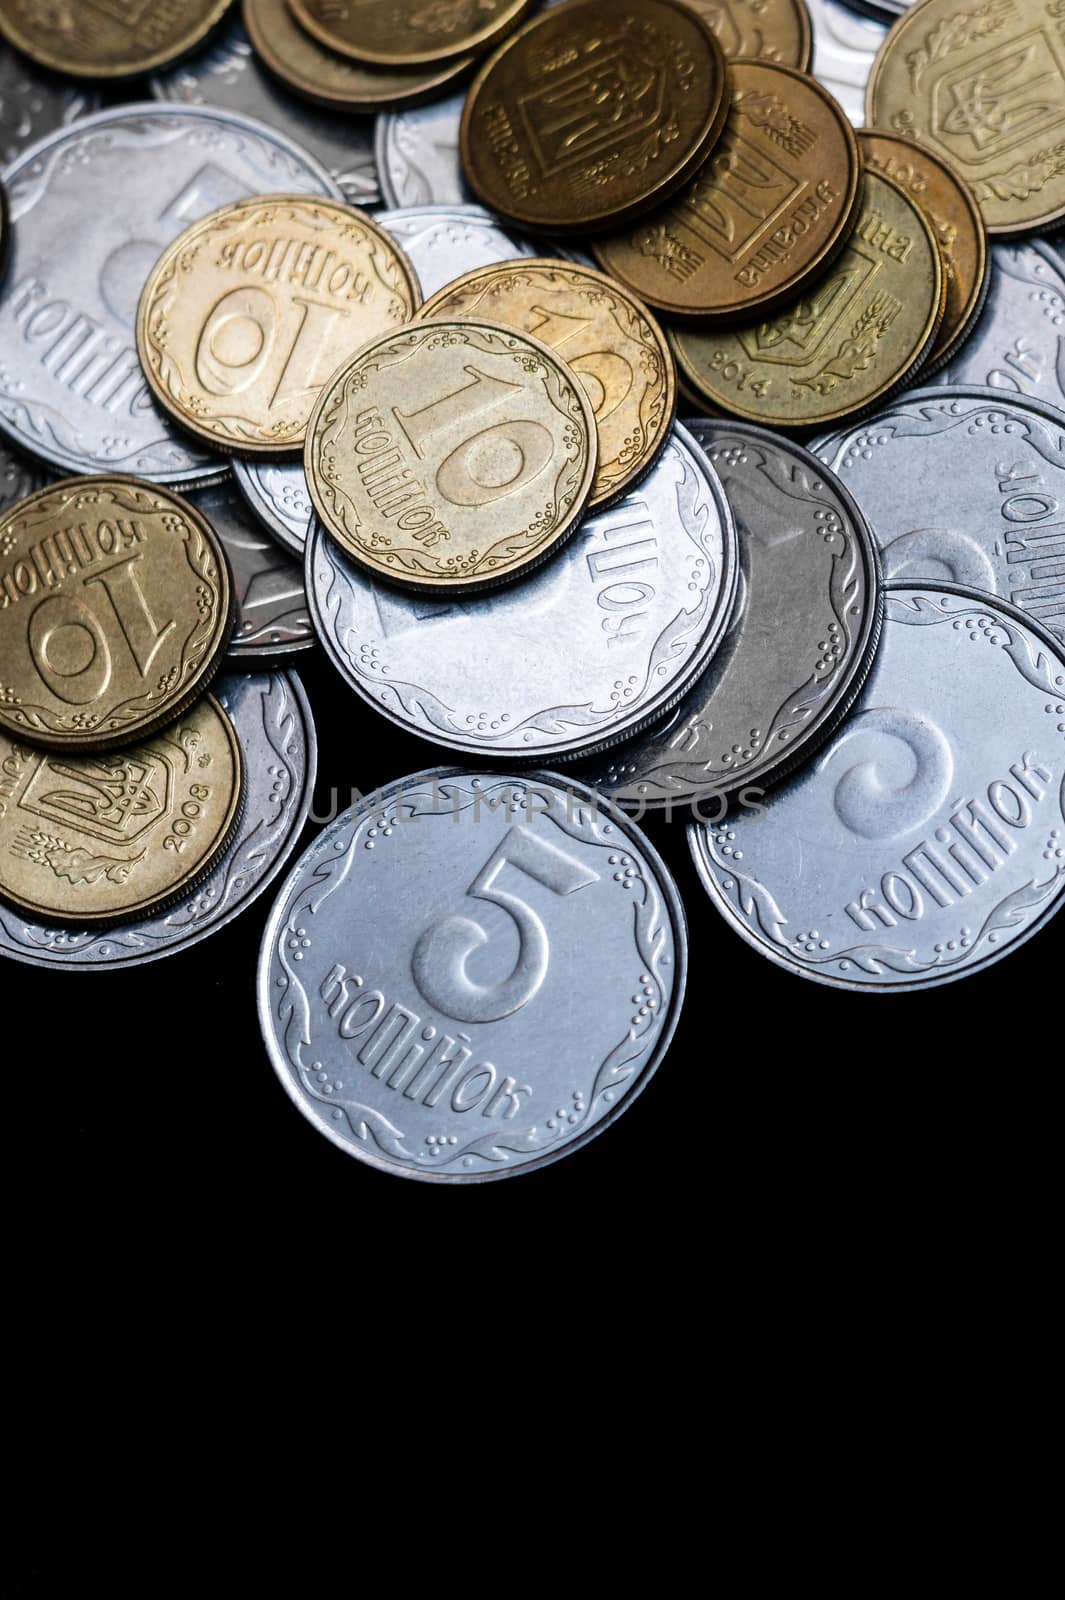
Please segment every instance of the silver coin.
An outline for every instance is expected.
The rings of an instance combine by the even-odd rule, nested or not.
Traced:
[[[285,672],[222,676],[213,690],[233,720],[246,761],[246,802],[238,830],[226,854],[187,900],[150,919],[107,930],[67,930],[26,922],[17,911],[0,904],[0,954],[34,965],[75,971],[138,966],[200,943],[245,910],[277,875],[298,840],[308,814],[316,770],[317,744],[311,709],[298,678]],[[121,752],[108,756],[108,762],[120,759]]]
[[[237,458],[232,463],[234,479],[250,508],[273,537],[291,552],[302,556],[313,515],[313,508],[302,465],[297,463]]]
[[[736,535],[727,502],[712,467],[684,429],[676,426],[665,449],[639,487],[614,506],[587,518],[559,554],[529,577],[482,596],[413,595],[375,582],[346,558],[316,520],[306,551],[306,587],[317,634],[347,683],[395,724],[446,747],[502,759],[548,757],[559,760],[607,746],[668,711],[710,659],[728,621],[736,584]]]
[[[858,15],[836,0],[806,0],[812,23],[813,37],[812,73],[837,99],[851,122],[858,127],[865,125],[865,92],[873,62],[887,31],[883,24]]]
[[[443,99],[377,116],[375,137],[375,162],[384,203],[391,208],[406,208],[431,204],[459,206],[475,199],[463,176],[459,147],[459,129],[466,96],[465,91]]]
[[[1065,527],[1059,510],[1065,503],[1065,418],[1051,407],[991,389],[930,387],[901,396],[873,418],[844,431],[815,441],[810,448],[839,475],[864,510],[880,549],[885,577],[911,583],[948,581],[1008,600],[1065,641]]]
[[[988,297],[977,323],[953,359],[928,380],[937,384],[986,386],[1032,397],[1065,410],[1065,271],[1059,254],[1043,240],[992,245]]]
[[[840,987],[884,994],[935,985],[977,972],[1017,947],[1059,909],[1065,896],[1065,667],[1061,644],[1014,608],[958,586],[896,586],[887,591],[882,639],[869,678],[849,718],[817,758],[768,800],[763,814],[742,813],[714,825],[691,824],[688,836],[703,884],[727,921],[759,951],[789,971]]]
[[[228,557],[233,577],[236,619],[227,653],[230,660],[251,664],[263,662],[310,647],[314,641],[306,599],[302,569],[259,525],[230,477],[219,484],[190,493],[188,497],[219,535]]]
[[[0,512],[41,488],[47,483],[48,477],[31,462],[14,451],[0,438]]]
[[[98,109],[99,97],[95,92],[78,86],[71,81],[39,72],[26,57],[5,47],[0,49],[0,166],[5,166],[16,158],[25,148],[55,131]]]
[[[154,404],[140,368],[133,333],[139,291],[162,249],[192,221],[240,196],[277,190],[341,195],[332,179],[283,135],[231,111],[152,104],[114,108],[83,120],[28,149],[4,174],[14,226],[12,258],[0,297],[0,425],[24,448],[69,473],[126,471],[178,486],[209,481],[219,473],[219,459],[190,442]]]
[[[285,1090],[311,1123],[342,1149],[391,1174],[454,1183],[495,1179],[532,1170],[577,1149],[613,1122],[645,1086],[669,1044],[682,1002],[686,970],[685,916],[675,886],[652,846],[634,826],[599,810],[591,792],[549,774],[481,774],[443,770],[403,778],[331,824],[294,867],[269,918],[259,960],[259,1012],[267,1048]]]
[[[909,9],[916,0],[842,0],[852,10],[871,17],[889,26]]]
[[[380,198],[373,152],[373,120],[368,116],[327,112],[292,93],[260,62],[239,19],[233,21],[211,47],[170,70],[151,79],[151,89],[155,99],[175,103],[229,109],[261,120],[307,150],[331,175],[349,202],[362,206],[376,205]]]
[[[696,419],[686,425],[716,470],[734,515],[739,547],[739,590],[731,624],[710,665],[673,711],[630,743],[615,746],[580,770],[583,778],[623,807],[671,808],[710,795],[758,797],[820,744],[840,720],[865,679],[879,633],[882,605],[875,548],[864,517],[842,484],[802,447],[756,426]]]

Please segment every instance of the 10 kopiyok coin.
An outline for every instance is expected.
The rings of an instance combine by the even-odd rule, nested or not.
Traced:
[[[94,79],[115,79],[138,76],[168,63],[202,43],[229,8],[233,0],[182,0],[182,5],[132,4],[86,4],[81,0],[62,0],[42,4],[40,0],[0,0],[0,35],[49,70]]]

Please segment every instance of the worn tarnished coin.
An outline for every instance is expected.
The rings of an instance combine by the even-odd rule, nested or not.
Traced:
[[[926,147],[902,136],[875,130],[862,130],[858,139],[866,164],[894,179],[919,205],[930,224],[941,255],[946,281],[944,316],[925,367],[924,376],[946,363],[965,341],[984,304],[990,276],[990,253],[983,219],[970,190],[960,177]]]
[[[949,581],[1007,600],[1065,641],[1065,417],[1033,401],[985,389],[929,388],[902,395],[864,424],[814,442],[812,449],[838,474],[864,510],[878,544],[886,578],[914,583]]]
[[[226,558],[210,525],[187,503],[165,489],[121,475],[63,480],[10,507],[0,520],[0,723],[11,735],[61,750],[97,750],[129,743],[180,715],[212,678],[227,644],[232,621],[232,587]]]
[[[607,746],[665,713],[683,694],[717,649],[731,610],[736,586],[736,537],[729,509],[713,468],[683,429],[675,426],[667,447],[640,486],[614,507],[587,518],[559,556],[523,581],[488,594],[456,601],[406,594],[367,578],[316,525],[307,548],[306,582],[316,630],[335,665],[355,691],[399,726],[447,747],[499,759],[563,759]]]
[[[586,386],[541,339],[484,321],[448,317],[383,336],[365,347],[323,390],[308,427],[304,467],[312,499],[330,535],[367,570],[409,587],[460,592],[507,581],[547,559],[576,528],[595,480],[598,432]]]
[[[69,971],[137,967],[200,943],[244,911],[276,877],[299,838],[308,814],[315,776],[317,745],[310,708],[298,678],[290,673],[231,674],[218,679],[213,693],[233,724],[242,753],[246,799],[230,845],[190,895],[152,916],[108,930],[63,928],[31,921],[0,903],[0,954],[31,965]],[[0,764],[0,787],[8,776]]]
[[[231,477],[216,485],[190,492],[188,498],[219,537],[228,559],[233,583],[235,620],[227,651],[227,660],[247,663],[249,667],[308,648],[315,642],[307,605],[301,566],[261,528]]]
[[[931,345],[942,316],[944,275],[932,231],[914,202],[892,180],[870,170],[863,179],[862,212],[845,249],[827,275],[769,320],[713,332],[677,325],[669,331],[678,366],[693,390],[721,410],[774,427],[807,427],[859,413],[901,385],[916,370]]]
[[[1032,397],[1065,410],[1065,271],[1060,256],[1043,240],[1014,245],[1001,243],[992,245],[990,283],[985,306],[969,337],[944,368],[938,371],[934,381],[952,385],[982,385]]]
[[[195,48],[222,18],[233,0],[163,0],[163,4],[145,0],[41,0],[0,0],[0,34],[46,69],[93,79],[116,79],[143,75]]]
[[[714,33],[726,57],[753,57],[805,71],[809,68],[812,44],[810,17],[804,0],[686,0],[687,4],[703,18]]]
[[[867,123],[915,138],[946,160],[970,186],[991,235],[1009,235],[1045,228],[1065,218],[1065,0],[927,0],[893,25],[878,55],[866,91]]]
[[[22,457],[0,439],[0,513],[5,512],[7,508],[43,487],[47,481],[46,475],[28,458]]]
[[[233,724],[212,696],[205,695],[172,725],[120,750],[99,754],[42,752],[0,731],[0,897],[25,915],[81,927],[152,916],[188,893],[226,850],[239,819],[243,796],[243,762]]]
[[[764,61],[741,60],[731,63],[732,102],[723,134],[696,176],[667,205],[594,245],[599,264],[653,307],[678,314],[711,318],[750,316],[796,296],[807,282],[822,276],[843,247],[859,215],[862,163],[854,132],[836,101],[808,75]]]
[[[676,887],[650,843],[635,826],[600,810],[592,792],[551,775],[438,770],[404,777],[330,824],[287,878],[265,930],[258,971],[259,1014],[267,1049],[287,1094],[314,1126],[340,1148],[387,1172],[445,1183],[476,1182],[534,1170],[582,1146],[628,1108],[665,1053],[678,1017],[686,976],[686,921]]]
[[[304,443],[307,421],[321,387],[354,349],[407,321],[421,299],[415,272],[393,239],[365,215],[335,202],[300,196],[273,195],[238,201],[209,214],[184,231],[162,254],[143,285],[135,332],[141,363],[156,398],[183,427],[217,448],[254,454],[292,453]]]
[[[1006,603],[952,586],[914,585],[888,589],[882,637],[870,675],[850,716],[816,759],[768,799],[764,815],[738,814],[712,826],[693,825],[690,836],[697,867],[714,904],[754,948],[791,972],[845,988],[882,994],[926,987],[983,970],[1045,924],[1065,899],[1065,668],[1061,642]]]
[[[385,67],[407,67],[436,64],[471,52],[482,53],[515,28],[532,6],[534,0],[427,0],[331,0],[289,0],[290,7],[299,23],[324,45],[362,62]]]
[[[478,74],[467,97],[460,134],[463,165],[469,182],[486,204],[523,225],[548,231],[601,230],[622,224],[679,189],[700,166],[719,135],[728,107],[728,82],[723,54],[707,24],[679,0],[572,0],[566,6],[540,14],[507,41]]]
[[[705,673],[665,720],[644,731],[635,742],[613,747],[580,775],[622,806],[660,809],[737,796],[758,801],[765,788],[810,755],[839,722],[865,679],[879,633],[882,605],[875,547],[861,510],[836,478],[803,448],[768,432],[739,423],[696,420],[687,424],[718,474],[735,518],[740,563],[739,593],[730,628]],[[696,807],[704,819],[713,813],[704,803]]]
[[[88,85],[66,82],[48,73],[36,70],[26,58],[8,50],[0,50],[0,165],[5,166],[15,159],[26,147],[80,117],[98,109],[99,97]]]
[[[865,89],[876,54],[885,36],[886,28],[880,23],[856,15],[838,0],[806,0],[813,26],[813,75],[835,96],[854,125],[861,126],[865,121]]]
[[[482,318],[530,333],[559,353],[585,386],[595,414],[598,437],[598,465],[589,507],[613,500],[644,474],[665,442],[675,409],[674,365],[663,333],[634,298],[602,273],[554,259],[538,259],[482,268],[468,273],[433,296],[422,309],[425,319],[460,317]]]

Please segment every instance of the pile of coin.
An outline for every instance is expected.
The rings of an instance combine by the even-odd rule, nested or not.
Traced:
[[[1065,899],[1065,266],[1050,236],[1065,220],[1065,0],[862,0],[863,17],[832,0],[274,0],[124,7],[0,0],[2,172],[0,355],[0,953],[60,970],[139,965],[197,943],[250,906],[284,867],[306,825],[316,765],[313,708],[284,655],[320,647],[366,711],[441,748],[450,764],[395,779],[325,823],[289,872],[266,922],[258,971],[259,1019],[268,1055],[293,1102],[337,1146],[388,1172],[452,1183],[527,1172],[579,1147],[627,1108],[666,1054],[684,996],[687,936],[681,895],[645,830],[685,823],[704,894],[741,938],[788,972],[861,993],[901,993],[978,973],[1040,928]]]

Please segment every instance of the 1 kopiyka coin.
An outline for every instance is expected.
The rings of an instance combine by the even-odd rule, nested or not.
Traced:
[[[15,737],[61,750],[98,750],[126,744],[173,720],[204,690],[221,661],[232,626],[233,588],[224,551],[208,523],[189,503],[168,490],[124,475],[65,479],[10,507],[0,520],[0,727]]]
[[[453,318],[410,326],[369,343],[323,390],[308,428],[304,468],[312,499],[327,531],[362,568],[406,587],[456,592],[503,583],[547,559],[576,528],[595,481],[598,430],[585,385],[547,345],[529,335],[486,322]]]
[[[166,0],[160,4],[99,4],[78,0],[55,0],[55,4],[34,0],[0,0],[0,34],[40,65],[51,70],[94,79],[135,77],[149,72],[199,46],[228,10],[232,0]]]
[[[990,234],[1007,235],[1047,228],[1065,218],[1065,7],[1060,0],[926,0],[891,28],[878,54],[866,90],[867,123],[916,138],[953,166],[970,186]]]
[[[466,100],[460,132],[462,160],[468,180],[485,204],[528,227],[550,231],[602,230],[622,224],[669,196],[696,172],[717,138],[728,110],[728,76],[722,51],[707,24],[679,0],[574,0],[535,18],[502,46],[476,77]]]
[[[307,421],[320,388],[351,352],[375,336],[406,323],[421,299],[415,272],[394,240],[359,211],[332,201],[296,195],[256,197],[225,206],[192,225],[163,253],[145,283],[138,310],[136,336],[141,365],[156,398],[183,427],[219,449],[264,454],[291,453],[303,444]]]
[[[241,748],[231,721],[211,694],[204,696],[177,722],[136,744],[102,755],[44,753],[0,733],[0,896],[27,915],[77,927],[148,917],[189,892],[224,852],[240,819],[244,778]]]
[[[891,180],[876,172],[865,172],[861,215],[842,254],[824,278],[770,319],[712,332],[677,324],[669,332],[678,367],[692,389],[717,409],[772,427],[807,428],[859,413],[903,384],[914,373],[932,343],[942,315],[944,279],[940,257],[930,227],[913,201]]]
[[[535,335],[562,356],[587,390],[597,420],[598,464],[589,508],[612,500],[643,476],[664,444],[676,409],[675,365],[663,333],[636,300],[610,278],[581,266],[555,259],[535,259],[491,265],[466,273],[433,296],[422,309],[423,318],[480,317]]]
[[[483,52],[519,23],[530,8],[534,0],[453,0],[443,5],[426,4],[424,0],[288,0],[299,23],[325,46],[357,60],[385,67],[400,67],[439,63],[472,51]]]
[[[800,293],[804,284],[822,275],[841,250],[859,215],[862,164],[854,131],[836,101],[808,75],[764,61],[740,60],[731,63],[732,102],[722,136],[693,180],[664,207],[637,221],[629,231],[597,241],[594,252],[603,267],[655,308],[678,315],[737,318],[769,308]]]
[[[890,176],[916,201],[930,224],[940,253],[946,279],[944,316],[927,361],[925,374],[946,363],[965,341],[984,304],[990,276],[990,257],[986,229],[972,193],[956,172],[925,147],[908,138],[874,129],[860,131],[859,144],[867,166]]]
[[[690,9],[698,13],[712,30],[727,58],[744,57],[758,58],[805,71],[809,68],[812,49],[811,21],[804,0],[685,0]]]

